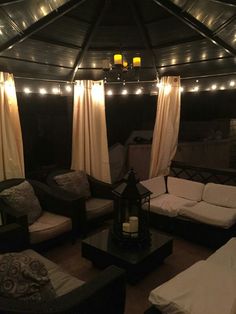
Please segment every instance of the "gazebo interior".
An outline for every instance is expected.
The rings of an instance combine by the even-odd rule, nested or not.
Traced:
[[[119,186],[125,184],[141,182],[152,194],[138,188],[137,198],[148,203],[148,223],[153,231],[149,248],[138,247],[137,268],[135,275],[129,273],[132,257],[127,257],[127,246],[123,258],[129,266],[124,266],[127,273],[126,304],[121,280],[125,281],[123,274],[118,274],[117,295],[108,296],[114,287],[110,286],[94,296],[79,300],[74,309],[64,308],[63,300],[51,306],[51,312],[42,306],[42,313],[57,313],[60,305],[63,309],[61,313],[93,313],[97,305],[99,313],[112,313],[111,299],[117,307],[113,314],[135,314],[176,313],[157,303],[163,298],[180,310],[179,314],[236,314],[235,304],[231,312],[214,304],[215,311],[209,306],[204,311],[190,307],[201,302],[191,294],[186,303],[181,303],[168,282],[200,260],[204,260],[229,241],[234,250],[231,257],[236,267],[236,245],[233,241],[236,234],[236,17],[236,0],[1,0],[0,5],[0,75],[11,74],[14,80],[22,140],[24,176],[7,175],[6,159],[11,162],[11,157],[6,157],[4,150],[8,150],[12,134],[7,134],[9,120],[2,119],[5,109],[4,82],[0,82],[1,92],[0,103],[0,149],[2,157],[0,161],[0,210],[2,214],[0,230],[0,251],[5,252],[30,248],[64,268],[74,277],[89,281],[102,273],[98,266],[112,264],[122,268],[122,263],[117,262],[122,253],[117,253],[107,245],[113,258],[106,256],[93,237],[114,224],[115,217],[121,219],[121,238],[125,236],[126,226],[132,243],[141,238],[139,231],[130,231],[132,223],[110,213],[90,224],[90,212],[85,214],[88,198],[103,199],[110,200],[117,212],[116,199],[132,201]],[[78,86],[89,86],[97,83],[104,87],[104,117],[108,162],[103,160],[104,164],[108,163],[110,180],[104,180],[93,172],[93,164],[84,168],[76,166],[75,157],[75,141],[75,109],[77,105]],[[69,239],[61,237],[38,244],[31,241],[30,233],[41,227],[21,226],[23,220],[15,221],[24,230],[12,232],[10,227],[5,235],[5,227],[15,223],[5,206],[4,190],[21,184],[25,179],[30,181],[43,209],[54,203],[42,193],[54,193],[54,197],[65,197],[59,206],[64,214],[68,205],[70,214],[66,213]],[[85,171],[91,191],[88,197],[82,196],[83,202],[55,184],[55,176],[81,171]],[[161,98],[170,97],[161,90],[166,79],[178,80],[179,112],[171,113],[171,104],[178,100],[170,99],[170,112],[162,119],[170,123],[164,124],[157,119],[164,111],[160,106]],[[17,304],[9,309],[0,287],[0,313],[28,313],[26,307]],[[84,164],[89,160],[87,153],[100,160],[95,149],[88,146],[94,141],[99,142],[100,150],[104,150],[104,141],[99,138],[101,131],[94,131],[100,134],[85,147]],[[96,117],[89,121],[85,112],[90,113],[89,109],[80,113],[80,125],[90,124],[90,130],[95,129]],[[129,284],[138,273],[149,267],[155,269],[136,283]],[[199,207],[197,213],[187,211],[205,202],[210,205],[207,219],[202,213],[203,209]],[[219,207],[233,212],[229,219],[218,215]],[[227,294],[228,299],[222,302],[236,304],[229,296],[236,283],[232,283]],[[170,156],[162,155],[161,144],[166,150],[173,145]],[[106,185],[96,190],[95,185],[97,180],[106,181]],[[137,179],[129,181],[130,169],[134,170]],[[165,158],[168,163],[163,171],[158,168]],[[78,205],[84,208],[72,215],[72,208]],[[137,213],[129,216],[138,220],[140,229],[141,216]],[[174,290],[180,292],[178,282],[173,281]],[[109,303],[107,309],[101,305],[103,299]],[[84,138],[93,134],[85,128]],[[36,305],[30,313],[39,313]],[[178,128],[170,124],[176,119]],[[162,127],[159,138],[155,132]],[[157,295],[151,294],[158,285]],[[19,233],[24,235],[15,241]],[[226,280],[223,274],[219,281]],[[156,200],[162,193],[163,199]],[[4,140],[8,146],[2,147]],[[167,200],[167,194],[173,198]],[[0,266],[0,284],[2,279]],[[114,196],[117,187],[119,192]],[[29,258],[40,258],[33,255]],[[232,268],[232,276],[236,274]]]

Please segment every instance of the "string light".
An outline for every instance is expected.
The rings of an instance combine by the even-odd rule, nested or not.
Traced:
[[[135,95],[138,95],[142,94],[142,89],[140,88],[138,88],[135,93],[137,94]]]
[[[40,87],[39,92],[41,95],[45,95],[47,92],[45,88],[41,88]]]
[[[56,87],[52,88],[53,95],[54,94],[59,94],[60,93],[60,89]]]
[[[71,86],[70,85],[66,85],[65,89],[66,89],[67,92],[71,92],[72,90]]]
[[[108,90],[107,95],[112,96],[113,95],[113,91],[112,90]]]
[[[154,95],[158,94],[158,89],[163,88],[164,93],[167,94],[171,91],[171,86],[167,86],[168,84],[163,85],[159,80],[159,78],[155,81],[147,81],[127,82],[119,75],[120,82],[115,81],[109,82],[105,85],[106,95],[110,96],[116,94],[125,95],[130,94],[134,94],[139,95],[144,93],[147,94]],[[188,83],[182,78],[181,83],[180,92],[188,92],[211,91],[217,91],[230,90],[235,89],[236,85],[236,80],[231,74],[231,79],[225,80],[214,78],[216,81],[209,84],[209,80],[204,80],[204,78],[201,78],[201,85],[199,85],[200,79],[196,78],[188,79]],[[38,93],[42,95],[48,94],[61,95],[61,96],[65,95],[73,90],[74,83],[66,82],[62,82],[58,81],[55,87],[55,81],[52,81],[50,85],[48,84],[39,88],[38,89]],[[37,92],[35,89],[35,82],[32,86],[22,86],[22,92],[26,94]],[[112,84],[118,84],[120,87],[120,92],[117,87],[113,90],[110,88]],[[129,88],[134,82],[137,85],[133,88]],[[191,81],[193,83],[192,87],[189,86]],[[204,87],[205,82],[209,85]],[[144,86],[139,86],[142,84]]]
[[[29,87],[25,87],[23,90],[25,94],[30,94],[31,92],[30,88]]]

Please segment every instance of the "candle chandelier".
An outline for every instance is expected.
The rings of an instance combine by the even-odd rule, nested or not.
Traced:
[[[125,82],[126,77],[126,73],[132,73],[133,78],[134,76],[134,80],[139,80],[139,70],[141,67],[141,58],[138,54],[132,57],[132,62],[128,62],[128,60],[123,54],[119,53],[114,53],[112,63],[109,64],[109,68],[107,67],[104,68],[105,73],[104,81],[106,82],[108,78],[108,72],[110,72],[114,75],[112,75],[113,79],[120,80],[124,81]]]

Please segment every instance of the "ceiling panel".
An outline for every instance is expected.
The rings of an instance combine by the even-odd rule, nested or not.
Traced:
[[[25,40],[27,41],[17,44],[10,50],[6,51],[1,55],[20,59],[24,59],[32,61],[60,65],[71,67],[73,66],[78,50],[73,49],[55,45],[43,42],[30,39]]]
[[[147,26],[148,32],[152,42],[152,45],[155,46],[164,43],[179,40],[181,40],[197,34],[197,32],[193,30],[177,19],[173,17],[167,20],[161,20],[158,22],[152,23],[148,25]]]
[[[8,17],[3,13],[1,9],[0,10],[0,44],[2,44],[6,42],[10,39],[18,34],[18,32],[16,28],[12,25],[11,25]]]
[[[86,0],[85,2],[81,4],[77,7],[68,13],[67,12],[66,16],[70,16],[82,21],[89,23],[92,23],[94,19],[94,14],[97,14],[97,8],[98,6],[101,2],[101,0]]]
[[[103,47],[104,45],[108,45],[109,47],[113,47],[117,49],[123,49],[121,48],[126,46],[135,47],[139,47],[144,45],[144,43],[141,36],[139,31],[136,25],[131,25],[127,28],[128,27],[120,25],[118,26],[112,26],[108,27],[102,26],[98,27],[97,31],[92,41],[91,42],[91,46],[94,47]]]
[[[54,79],[63,79],[67,78],[70,73],[71,70],[69,69],[44,65],[39,65],[34,63],[30,63],[22,61],[19,61],[4,59],[0,57],[1,69],[3,71],[9,72],[14,74],[16,76],[23,76],[35,78]]]
[[[172,65],[173,64],[184,63],[198,61],[203,61],[209,59],[215,58],[219,58],[219,62],[221,62],[222,58],[229,56],[225,51],[225,50],[205,39],[200,40],[188,43],[184,43],[179,45],[172,45],[174,46],[159,49],[155,49],[155,53],[157,57],[158,66]]]
[[[33,0],[29,0],[18,3],[6,5],[0,8],[0,43],[2,44],[6,42],[18,34],[22,32],[27,28],[37,21],[44,17],[56,9],[60,6],[69,1],[67,0],[39,0],[37,1]]]
[[[221,63],[219,60],[217,60],[202,62],[194,64],[188,64],[172,66],[168,68],[164,68],[160,72],[161,75],[179,75],[182,77],[194,77],[201,76],[216,75],[226,73],[230,73],[235,72],[236,64],[236,60],[232,57],[227,59],[223,59]]]
[[[150,22],[168,18],[172,15],[162,8],[158,6],[151,0],[144,1],[142,0],[138,0],[137,3],[138,3],[139,11],[140,11],[143,18],[144,23],[150,23]]]
[[[214,31],[234,15],[236,14],[236,7],[227,6],[214,2],[207,0],[197,0],[193,1],[189,1],[185,7],[185,11],[192,15],[194,17],[210,29]]]
[[[83,44],[84,38],[88,30],[89,26],[89,24],[79,21],[78,21],[73,18],[72,18],[64,16],[50,24],[41,30],[37,32],[37,35],[45,37],[49,39],[53,39],[62,41],[63,42],[80,46]]]
[[[229,25],[225,28],[219,33],[219,37],[221,38],[230,45],[236,49],[236,17],[235,20]]]

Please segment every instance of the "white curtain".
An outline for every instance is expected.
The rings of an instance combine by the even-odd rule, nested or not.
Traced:
[[[103,81],[87,81],[83,80],[81,81],[76,81],[74,89],[73,127],[72,144],[72,161],[71,168],[77,170],[84,170],[84,171],[97,179],[110,183],[110,171],[108,149],[105,110],[105,103],[104,86]]]
[[[6,179],[18,177],[24,177],[24,165],[23,146],[21,129],[15,88],[14,79],[12,74],[0,72],[0,179],[1,181]]]
[[[180,115],[180,77],[173,77],[163,77],[160,82],[158,99],[157,103],[157,107],[156,120],[154,129],[152,146],[150,168],[149,177],[151,178],[160,175],[166,175],[169,173],[169,169],[171,162],[175,155],[177,147],[179,127]]]

